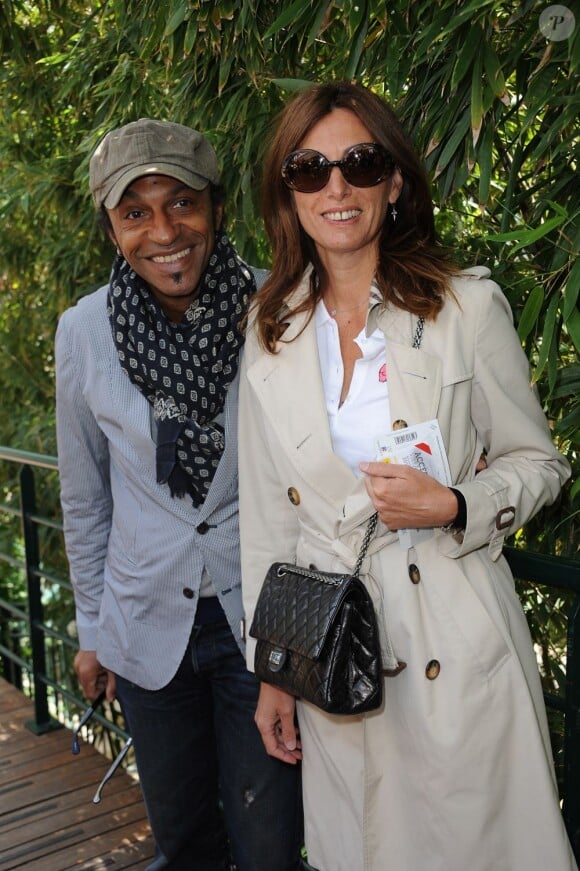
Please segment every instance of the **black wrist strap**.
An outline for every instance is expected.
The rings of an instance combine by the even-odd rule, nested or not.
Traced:
[[[450,528],[460,530],[465,530],[467,523],[467,509],[465,497],[462,492],[455,488],[451,487],[450,489],[456,496],[458,504],[458,510],[456,516],[450,525],[449,523]]]

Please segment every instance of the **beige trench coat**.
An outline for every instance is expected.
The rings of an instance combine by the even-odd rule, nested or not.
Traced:
[[[385,699],[381,710],[361,717],[336,717],[301,702],[297,703],[303,753],[306,842],[310,864],[323,871],[569,871],[575,867],[558,806],[543,699],[527,625],[501,550],[505,536],[514,532],[543,505],[553,501],[570,472],[566,462],[554,449],[545,419],[529,384],[529,367],[512,325],[509,305],[485,268],[478,267],[453,282],[458,302],[448,301],[436,322],[426,325],[420,350],[411,348],[416,318],[396,309],[370,311],[367,330],[379,326],[385,333],[391,421],[401,419],[411,424],[437,417],[447,448],[452,477],[466,498],[468,522],[464,535],[436,531],[434,537],[406,553],[395,535],[381,524],[361,570],[405,670],[385,680]],[[331,449],[313,320],[291,319],[284,338],[300,337],[272,356],[263,352],[250,332],[245,348],[240,401],[240,501],[244,603],[248,627],[261,583],[271,561],[287,560],[335,571],[353,568],[371,506],[363,484]],[[475,468],[483,446],[488,450],[488,468],[475,477]],[[408,563],[419,565],[420,582],[411,582]],[[253,644],[249,638],[248,665],[253,666]],[[306,278],[296,293],[306,292]]]

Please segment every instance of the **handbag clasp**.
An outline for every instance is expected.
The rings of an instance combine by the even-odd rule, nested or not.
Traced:
[[[287,655],[287,650],[279,647],[275,647],[269,652],[268,663],[268,667],[271,672],[279,672],[283,667],[286,661]]]

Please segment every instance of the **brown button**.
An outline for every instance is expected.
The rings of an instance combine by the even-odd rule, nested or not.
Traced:
[[[495,523],[497,530],[502,530],[508,528],[513,522],[515,518],[515,509],[512,505],[499,511],[496,516]]]
[[[392,429],[395,430],[399,430],[407,427],[408,425],[406,421],[402,419],[396,419],[392,424]]]
[[[191,599],[194,598],[194,591],[190,588],[185,587],[182,591],[185,598]]]
[[[411,562],[408,567],[408,571],[410,579],[413,584],[418,584],[421,579],[420,571],[417,565]]]
[[[438,660],[434,659],[429,661],[426,667],[425,672],[427,679],[431,680],[435,680],[438,676],[440,672],[440,664]]]
[[[293,487],[289,487],[287,493],[288,497],[290,501],[293,505],[300,505],[300,495],[297,489]]]

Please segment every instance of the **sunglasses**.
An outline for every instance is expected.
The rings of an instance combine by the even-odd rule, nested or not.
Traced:
[[[285,183],[290,189],[305,193],[319,192],[328,183],[333,166],[339,167],[343,176],[348,183],[356,187],[372,187],[384,180],[395,165],[393,158],[379,143],[359,143],[348,148],[340,160],[330,161],[321,153],[312,149],[301,149],[291,152],[283,161],[281,173]]]

